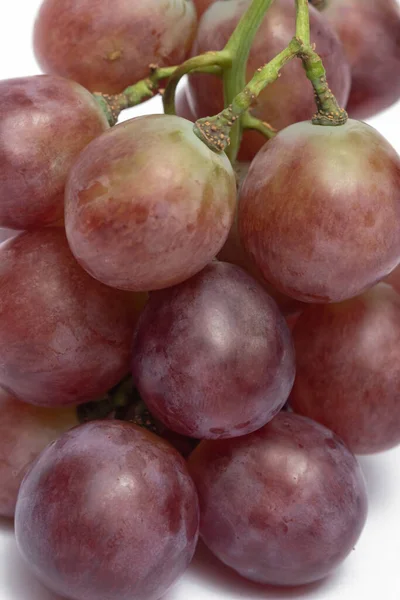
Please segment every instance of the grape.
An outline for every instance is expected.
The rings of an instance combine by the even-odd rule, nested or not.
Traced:
[[[295,122],[311,118],[316,111],[312,86],[306,77],[301,62],[293,59],[282,71],[280,78],[262,92],[255,102],[252,112],[254,116],[269,123],[275,128],[280,129]],[[261,25],[251,49],[247,69],[247,80],[251,79],[257,69],[273,58],[288,44],[295,33],[295,2],[291,0],[276,0],[269,10]],[[311,38],[316,45],[327,72],[329,84],[341,105],[346,105],[351,83],[350,69],[338,38],[323,16],[310,6]],[[212,50],[222,50],[243,14],[250,4],[250,0],[216,1],[203,16],[193,48],[193,55]],[[222,83],[218,77],[204,74],[194,74],[189,77],[190,100],[194,113],[198,116],[208,116],[219,112],[223,107]],[[258,133],[248,132],[249,138],[243,140],[243,148],[240,156],[240,160],[251,160],[265,142],[265,138]]]
[[[347,108],[351,116],[361,119],[365,119],[390,106],[400,98],[400,12],[397,0],[325,0],[323,14],[339,34],[351,67],[352,75],[352,83],[349,101]]]
[[[186,569],[193,555],[197,541],[199,515],[197,495],[183,459],[170,445],[145,430],[128,423],[107,421],[99,421],[80,426],[66,433],[56,442],[47,447],[34,464],[22,484],[18,498],[15,522],[17,545],[28,565],[45,585],[60,595],[77,600],[158,600]]]
[[[189,458],[189,470],[195,482],[199,494],[201,522],[200,533],[205,543],[220,560],[243,576],[256,582],[283,585],[300,585],[323,578],[341,563],[353,548],[363,528],[367,513],[367,501],[365,485],[360,468],[355,458],[338,437],[324,427],[310,420],[292,413],[282,412],[263,428],[247,436],[228,440],[201,442]]]
[[[297,375],[291,398],[291,405],[295,411],[314,419],[336,432],[353,452],[360,454],[378,452],[400,444],[400,400],[398,391],[400,386],[400,296],[388,285],[381,283],[362,295],[340,304],[324,305],[308,307],[299,318],[294,328],[293,333],[297,354]]]
[[[42,75],[1,81],[0,86],[0,162],[1,166],[0,191],[0,226],[15,229],[39,228],[62,219],[64,210],[64,188],[67,174],[75,158],[90,141],[108,128],[106,117],[90,93],[78,84],[59,77]]]
[[[128,86],[148,76],[150,65],[168,66],[182,63],[189,52],[196,28],[196,12],[192,0],[153,0],[139,1],[111,0],[44,0],[37,17],[34,32],[34,48],[36,57],[44,72],[61,75],[79,82],[89,90],[111,94],[118,93]]]
[[[135,291],[146,291],[167,287],[183,281],[202,269],[217,253],[225,241],[233,220],[236,198],[236,184],[233,170],[225,154],[212,152],[194,133],[192,123],[175,116],[151,115],[125,121],[95,140],[83,151],[70,172],[66,193],[66,230],[71,249],[78,261],[92,276],[106,284],[117,288]]]
[[[254,160],[242,188],[239,206],[239,232],[244,247],[263,274],[279,291],[305,302],[337,302],[359,294],[389,273],[400,260],[400,160],[396,152],[378,132],[364,123],[351,120],[339,127],[324,127],[305,122],[292,125],[281,132],[262,149]]]
[[[221,438],[243,435],[264,425],[279,411],[287,399],[293,383],[295,370],[293,347],[287,326],[275,303],[259,284],[241,269],[229,264],[215,261],[194,277],[178,286],[151,294],[147,305],[139,320],[134,338],[132,371],[134,380],[144,401],[152,413],[169,428],[179,433],[197,438]]]
[[[13,517],[19,488],[24,476],[32,462],[47,445],[67,430],[78,424],[76,409],[72,408],[59,408],[58,410],[33,406],[20,401],[5,391],[0,390],[0,515],[4,517]]]
[[[0,385],[24,401],[43,406],[57,406],[80,403],[102,395],[129,371],[131,341],[141,298],[106,287],[90,277],[80,268],[70,251],[62,228],[49,228],[44,230],[22,233],[0,245],[0,283],[2,291],[0,298]]]

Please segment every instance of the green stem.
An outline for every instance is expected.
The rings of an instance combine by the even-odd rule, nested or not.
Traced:
[[[215,73],[215,68],[220,69],[220,68],[224,69],[230,66],[231,62],[231,57],[229,53],[224,50],[219,52],[213,51],[208,52],[202,55],[191,58],[186,61],[179,67],[175,70],[169,79],[167,86],[163,95],[164,114],[175,115],[175,95],[178,84],[182,77],[190,72],[196,71],[199,72],[210,72],[210,67]]]
[[[307,77],[313,86],[314,90],[315,99],[317,106],[317,111],[312,120],[313,124],[318,125],[322,125],[337,126],[345,124],[348,118],[347,112],[340,107],[327,82],[325,70],[321,59],[310,46],[304,46],[299,54],[302,61]]]
[[[113,95],[97,93],[93,94],[95,98],[105,113],[110,126],[114,126],[117,122],[119,116],[122,111],[128,108],[135,106],[161,92],[160,87],[161,82],[171,77],[179,68],[176,66],[159,68],[155,65],[150,65],[150,73],[149,77],[134,84],[125,89],[122,93]],[[211,65],[198,69],[202,72],[220,74],[220,67]]]
[[[296,0],[296,37],[300,39],[305,45],[310,45],[310,28],[309,11],[308,0]]]
[[[297,55],[301,47],[301,43],[297,38],[293,38],[287,47],[266,65],[261,68],[259,68],[251,80],[240,93],[236,95],[231,104],[225,109],[217,115],[196,121],[194,128],[196,135],[201,139],[213,150],[217,152],[223,151],[230,143],[230,131],[235,123],[251,106],[254,101],[265,87],[277,79],[283,66]]]
[[[268,139],[270,139],[276,135],[277,130],[269,124],[254,117],[250,113],[246,112],[242,117],[242,125],[243,129],[253,130],[257,131],[263,135]]]
[[[261,24],[263,19],[273,0],[253,0],[249,7],[242,17],[225,47],[225,51],[229,52],[232,58],[232,63],[231,67],[224,69],[223,75],[224,89],[224,106],[228,107],[240,91],[245,87],[246,81],[246,70],[249,54],[256,34]],[[226,151],[232,163],[235,161],[240,146],[243,124],[239,118],[234,124],[230,132],[230,144]]]

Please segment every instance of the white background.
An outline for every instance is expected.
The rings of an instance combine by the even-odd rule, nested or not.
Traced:
[[[383,600],[400,600],[400,448],[381,455],[361,458],[361,462],[367,482],[370,503],[369,518],[364,533],[352,554],[338,571],[323,582],[310,586],[288,590],[260,587],[249,583],[215,561],[204,548],[200,548],[190,569],[177,585],[165,596],[165,600],[234,600],[238,599],[257,600],[297,599],[308,600],[367,600],[379,598]],[[40,72],[33,56],[31,47],[32,27],[40,0],[25,0],[20,2],[9,0],[0,0],[0,79],[36,74]],[[47,591],[31,575],[19,557],[14,540],[12,523],[0,520],[0,600],[57,600],[56,596]],[[370,121],[400,152],[400,102],[389,110]],[[155,99],[134,110],[133,114],[161,112],[161,103]]]

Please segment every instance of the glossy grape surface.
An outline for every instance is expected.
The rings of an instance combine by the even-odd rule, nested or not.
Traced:
[[[261,93],[255,102],[252,112],[255,116],[279,129],[296,122],[311,118],[315,111],[315,103],[312,87],[299,60],[293,60],[282,70],[280,78]],[[276,0],[268,11],[255,38],[250,53],[247,70],[247,80],[251,79],[257,69],[265,64],[283,50],[295,34],[295,2],[291,0]],[[314,43],[326,69],[329,84],[341,105],[346,105],[351,83],[350,71],[341,43],[325,18],[314,8],[310,6],[311,39]],[[201,20],[192,53],[197,54],[211,50],[222,50],[243,14],[250,4],[250,0],[221,0],[212,5]],[[193,111],[199,117],[209,116],[219,112],[223,107],[222,85],[219,77],[203,74],[196,74],[189,77],[190,99]],[[244,138],[240,160],[251,160],[265,142],[265,137],[250,131]]]
[[[326,0],[323,14],[335,29],[339,35],[351,67],[352,77],[351,91],[347,108],[350,116],[360,119],[365,119],[370,117],[390,106],[400,98],[400,10],[397,0]]]
[[[199,516],[197,495],[183,458],[167,443],[141,428],[122,422],[100,421],[83,425],[65,434],[41,454],[22,484],[17,503],[15,523],[17,544],[28,565],[43,583],[58,594],[75,600],[158,600],[184,571],[192,558],[197,542]]]
[[[71,248],[78,261],[93,277],[113,287],[135,291],[146,291],[167,287],[183,281],[201,270],[218,252],[226,240],[233,220],[236,201],[236,183],[233,170],[226,155],[214,153],[193,133],[193,125],[180,117],[161,115],[152,115],[129,120],[117,126],[96,140],[83,151],[70,172],[66,194],[66,231]]]
[[[64,212],[64,190],[67,174],[76,157],[89,142],[109,128],[106,117],[90,93],[78,84],[59,77],[42,75],[0,81],[0,226],[16,229],[38,228],[62,220]]]
[[[378,132],[364,123],[350,120],[345,125],[337,127],[314,126],[309,122],[298,123],[283,130],[261,150],[253,162],[242,188],[239,204],[239,226],[240,236],[245,248],[267,280],[284,293],[306,302],[337,302],[359,294],[391,271],[400,260],[400,160],[396,152]]]
[[[309,307],[299,317],[293,331],[297,358],[297,372],[295,384],[291,396],[291,405],[295,411],[314,419],[335,431],[354,453],[365,454],[386,450],[400,443],[400,296],[387,284],[379,284],[361,296],[339,304]]]
[[[192,0],[148,0],[144,1],[104,0],[44,0],[37,17],[34,32],[34,48],[36,57],[44,72],[60,75],[77,81],[92,91],[107,93],[119,93],[128,86],[149,76],[149,65],[168,66],[182,63],[189,52],[196,26],[196,12]]]
[[[134,381],[151,412],[171,429],[196,438],[222,438],[243,435],[264,425],[282,408],[292,387],[295,372],[293,348],[287,326],[275,303],[260,285],[240,268],[221,262],[213,262],[193,278],[175,287],[152,294],[135,331],[132,368]]]
[[[0,247],[0,283],[2,291],[0,298],[0,384],[22,400],[41,406],[58,406],[79,403],[97,398],[117,383],[129,370],[130,351],[133,332],[142,299],[127,293],[118,292],[101,284],[85,273],[72,256],[62,228],[49,228],[44,230],[23,233],[3,243]]]
[[[35,459],[49,443],[58,438],[62,433],[78,424],[75,408],[65,408],[51,409],[34,406],[20,401],[5,391],[0,390],[0,515],[6,517],[13,517],[19,488],[24,476],[32,463]]]
[[[356,459],[337,436],[317,423],[292,413],[282,412],[263,428],[247,436],[228,440],[201,442],[189,458],[189,469],[199,493],[201,520],[201,536],[212,552],[223,562],[245,577],[257,582],[281,585],[300,585],[323,578],[339,565],[352,550],[362,531],[367,516],[367,500],[364,479]]]

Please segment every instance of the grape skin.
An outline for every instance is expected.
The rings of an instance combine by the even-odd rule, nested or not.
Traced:
[[[233,170],[225,154],[212,152],[194,133],[190,122],[179,117],[163,115],[150,115],[125,121],[95,140],[82,152],[70,172],[66,192],[66,232],[72,252],[83,267],[95,278],[112,287],[134,291],[148,291],[167,287],[185,280],[201,270],[219,251],[226,239],[233,220],[236,201],[236,183]]]
[[[41,75],[0,81],[0,161],[1,167],[0,190],[0,226],[13,229],[28,229],[41,227],[62,220],[64,211],[64,190],[67,174],[75,158],[90,141],[108,129],[107,119],[90,93],[77,83],[56,76]]]
[[[224,245],[216,257],[221,261],[230,263],[240,267],[250,274],[265,288],[268,293],[277,303],[280,309],[284,315],[289,315],[298,311],[304,304],[280,292],[265,280],[261,272],[245,251],[240,239],[238,225],[238,205],[237,207],[234,220],[227,239]],[[237,206],[239,200],[239,193],[242,185],[247,175],[251,163],[241,162],[236,162],[235,169],[238,181],[238,189]]]
[[[0,515],[6,517],[13,517],[19,488],[25,474],[34,460],[50,442],[56,439],[65,431],[77,425],[78,421],[75,408],[65,408],[51,409],[33,406],[22,402],[5,391],[0,390]]]
[[[150,65],[167,66],[178,65],[184,61],[190,49],[197,25],[195,8],[192,0],[150,0],[129,2],[125,0],[44,0],[37,17],[34,30],[34,48],[36,59],[44,72],[60,75],[78,82],[91,91],[113,94],[122,92],[125,88],[149,75]]]
[[[364,120],[389,107],[400,98],[400,10],[397,0],[327,0],[322,13],[338,33],[351,67],[352,79],[352,85],[347,109],[351,117]]]
[[[352,451],[358,454],[367,454],[385,450],[400,444],[400,400],[398,391],[400,386],[400,296],[389,286],[382,283],[360,296],[343,303],[309,307],[299,316],[293,331],[297,357],[297,375],[290,399],[291,406],[297,412],[314,419],[336,432],[345,442]]]
[[[239,234],[245,249],[268,281],[281,292],[305,302],[338,302],[359,294],[379,281],[398,264],[400,256],[400,160],[396,152],[378,132],[364,123],[348,119],[347,123],[339,127],[322,127],[313,125],[309,122],[298,123],[283,130],[261,150],[253,162],[242,188],[239,203]]]
[[[243,435],[262,426],[280,410],[287,399],[293,383],[295,370],[293,347],[287,326],[275,303],[260,285],[240,268],[221,262],[213,262],[193,278],[175,287],[151,294],[147,305],[139,320],[134,336],[132,367],[133,379],[144,401],[154,415],[170,429],[195,438],[222,438]]]
[[[279,130],[293,123],[311,118],[315,112],[315,104],[312,86],[305,76],[301,61],[293,60],[282,70],[279,79],[267,87],[258,97],[251,112],[255,117],[267,122]],[[276,0],[272,5],[262,23],[251,48],[247,69],[247,82],[251,79],[258,68],[263,66],[285,48],[295,34],[295,2],[291,0]],[[315,43],[327,73],[329,84],[340,105],[345,106],[348,98],[351,82],[350,69],[341,44],[336,34],[325,18],[314,8],[310,6],[311,41]],[[223,49],[243,14],[250,4],[250,0],[216,1],[202,17],[192,51],[196,55],[207,51]],[[204,74],[194,74],[189,77],[190,103],[195,114],[202,117],[215,114],[223,109],[222,83],[218,77]],[[246,132],[240,155],[240,160],[251,160],[266,141],[262,135],[254,132]]]
[[[23,481],[18,498],[15,521],[17,545],[28,565],[45,585],[60,595],[76,600],[157,600],[184,572],[191,560],[197,543],[199,519],[197,495],[184,460],[170,445],[143,429],[124,422],[98,421],[74,428],[44,450]]]
[[[343,561],[353,548],[361,533],[367,517],[367,499],[365,485],[361,470],[355,458],[338,437],[324,427],[308,419],[291,413],[281,412],[263,428],[247,436],[227,440],[203,441],[190,456],[188,465],[199,494],[201,521],[200,534],[207,546],[220,560],[246,578],[260,583],[291,586],[309,583],[325,577]]]
[[[41,406],[57,406],[81,403],[101,396],[117,383],[129,370],[130,351],[133,332],[143,298],[113,290],[101,284],[85,273],[72,256],[62,228],[48,228],[32,232],[24,232],[0,245],[0,283],[2,290],[0,301],[0,385],[22,400]]]

